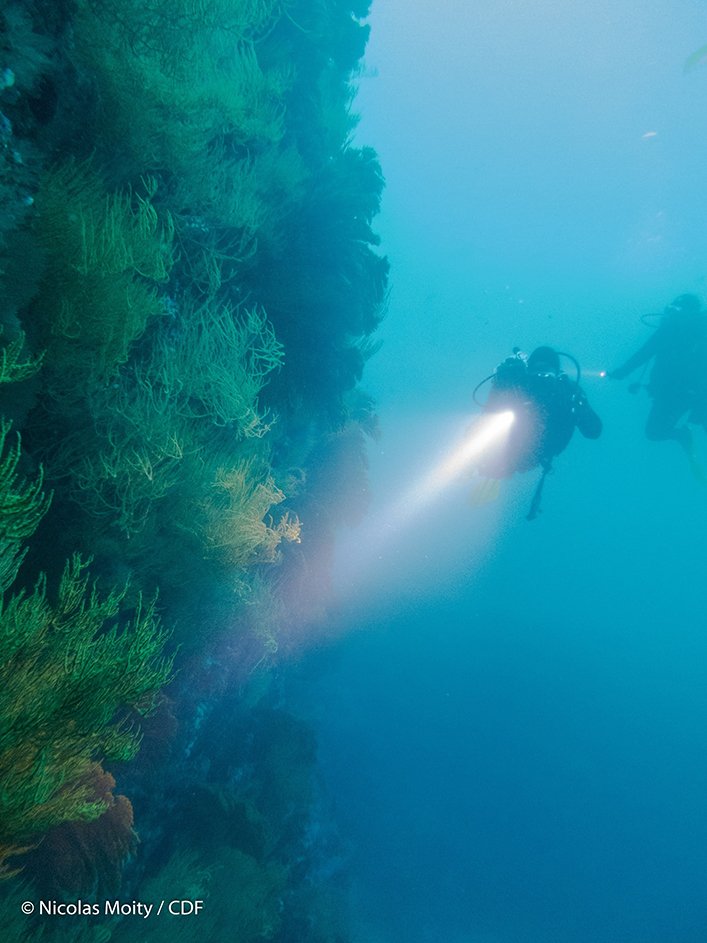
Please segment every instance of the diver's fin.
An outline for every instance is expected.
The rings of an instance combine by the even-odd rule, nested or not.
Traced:
[[[695,456],[694,452],[690,451],[687,454],[688,462],[693,476],[700,484],[707,485],[707,473]]]
[[[493,502],[498,498],[500,491],[500,483],[499,479],[487,478],[483,478],[475,484],[471,492],[469,501],[472,507],[480,507],[485,506]]]
[[[700,484],[707,485],[707,473],[697,458],[693,440],[691,433],[686,429],[686,435],[678,440],[682,446],[687,458],[693,476]]]

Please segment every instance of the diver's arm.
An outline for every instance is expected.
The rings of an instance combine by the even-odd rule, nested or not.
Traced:
[[[521,387],[525,385],[527,374],[527,367],[525,361],[517,356],[508,358],[498,365],[494,373],[493,384],[497,389],[505,389]]]
[[[661,332],[659,329],[623,364],[614,370],[608,372],[607,376],[612,379],[624,379],[641,366],[650,360],[656,353],[659,345]]]
[[[527,370],[525,362],[517,357],[511,357],[499,364],[494,373],[489,394],[486,403],[486,411],[495,411],[512,408],[521,392],[525,387],[527,380]]]
[[[601,435],[603,426],[601,419],[589,404],[585,394],[578,386],[573,396],[573,404],[572,409],[576,425],[580,432],[585,438],[592,439],[597,439]]]

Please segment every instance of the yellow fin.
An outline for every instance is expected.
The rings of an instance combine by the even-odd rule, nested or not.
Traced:
[[[702,485],[707,485],[707,473],[701,464],[697,460],[693,454],[688,453],[688,460],[693,477]]]
[[[500,483],[499,479],[484,478],[477,482],[472,490],[470,497],[470,503],[472,507],[480,507],[485,506],[493,502],[498,498],[500,491]]]

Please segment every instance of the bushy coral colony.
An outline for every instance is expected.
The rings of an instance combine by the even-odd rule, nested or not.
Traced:
[[[353,81],[367,41],[365,0],[8,0],[0,8],[0,789],[0,934],[5,941],[237,940],[342,941],[346,936],[333,892],[318,884],[313,744],[307,730],[276,703],[269,667],[291,649],[320,605],[328,552],[337,521],[359,511],[366,490],[364,437],[375,427],[371,407],[358,386],[385,300],[388,268],[372,228],[384,183],[374,151],[351,144]],[[171,910],[147,931],[118,909],[85,910],[85,921],[49,920],[57,907],[29,916],[19,905],[26,900],[75,901],[205,899],[198,921],[178,920]]]

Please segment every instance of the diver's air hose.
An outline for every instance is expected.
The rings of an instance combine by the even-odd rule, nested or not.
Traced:
[[[496,374],[494,372],[479,382],[473,391],[472,396],[473,402],[478,406],[483,408],[486,404],[478,401],[477,394],[481,387],[494,378]],[[576,358],[572,355],[566,352],[561,351],[557,351],[558,356],[567,357],[573,364],[576,371],[576,382],[579,386],[581,379],[581,368]],[[520,351],[518,347],[512,349],[515,355]]]
[[[473,402],[480,407],[483,407],[487,404],[480,402],[477,398],[477,393],[482,386],[494,378],[495,372],[485,378],[477,384],[473,391],[472,396]]]
[[[665,312],[654,312],[652,313],[647,313],[640,315],[639,320],[645,325],[651,327],[655,327],[649,320],[661,318],[665,316]]]
[[[557,351],[558,356],[565,357],[570,360],[573,364],[575,368],[576,372],[576,378],[575,382],[579,385],[581,380],[581,369],[579,364],[576,358],[572,355],[566,352],[561,351]]]

